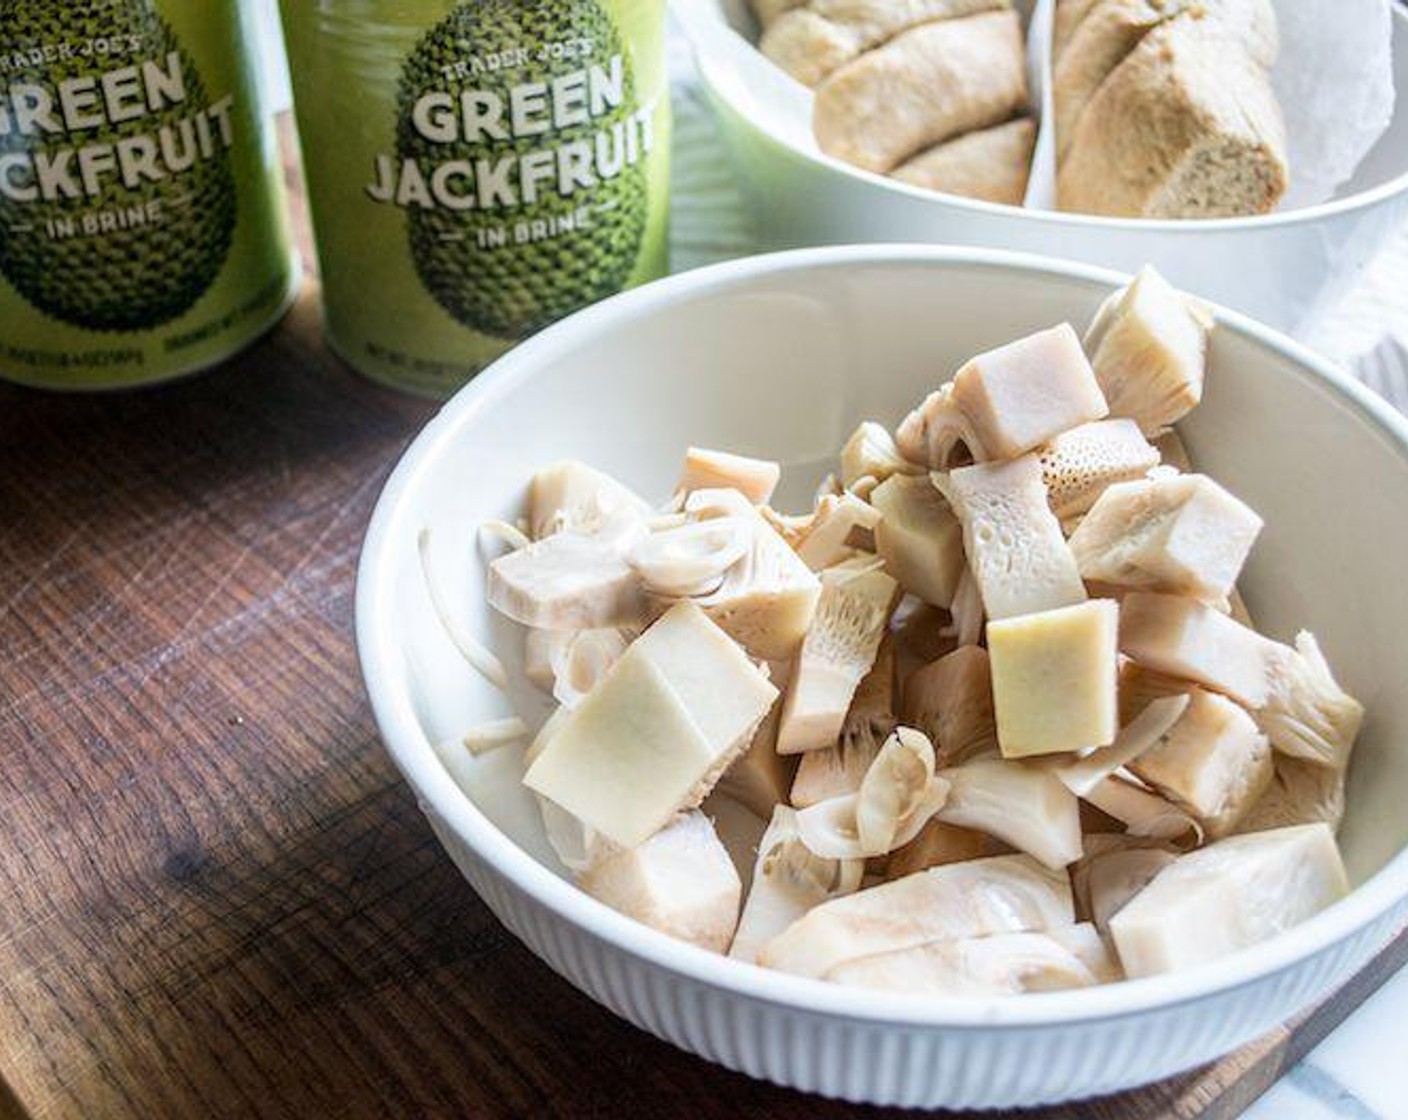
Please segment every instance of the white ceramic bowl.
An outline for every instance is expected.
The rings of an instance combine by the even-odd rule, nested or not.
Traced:
[[[791,502],[799,506],[853,425],[867,416],[891,424],[971,354],[1064,319],[1082,325],[1120,277],[1092,268],[988,251],[893,246],[823,249],[759,257],[680,275],[593,306],[518,346],[453,398],[408,450],[379,500],[362,554],[356,603],[358,652],[383,740],[451,857],[502,922],[575,986],[646,1030],[724,1065],[780,1083],[857,1101],[955,1107],[1028,1105],[1113,1091],[1182,1071],[1232,1049],[1288,1018],[1366,961],[1408,909],[1408,660],[1408,598],[1402,574],[1408,542],[1408,425],[1382,402],[1297,345],[1233,313],[1221,314],[1205,402],[1184,427],[1194,458],[1259,511],[1268,523],[1244,580],[1251,610],[1269,633],[1287,639],[1300,625],[1315,629],[1342,679],[1369,707],[1354,765],[1342,841],[1356,889],[1348,899],[1271,942],[1192,971],[1090,990],[984,1002],[854,990],[762,970],[680,943],[623,917],[576,890],[550,857],[512,749],[470,759],[462,747],[435,748],[507,706],[455,653],[432,613],[417,563],[417,531],[432,528],[432,565],[455,617],[518,665],[521,637],[486,607],[475,526],[484,518],[517,516],[535,468],[571,456],[599,466],[656,500],[667,498],[689,442],[782,459]]]
[[[1390,127],[1332,202],[1258,217],[1180,222],[1110,218],[1028,210],[924,190],[860,170],[795,143],[759,105],[759,98],[786,97],[781,75],[735,28],[746,24],[743,0],[673,0],[673,7],[692,44],[701,78],[742,184],[756,231],[769,249],[869,242],[923,242],[993,247],[1076,259],[1131,272],[1151,260],[1174,282],[1243,311],[1276,328],[1304,336],[1345,293],[1377,251],[1408,216],[1408,9],[1393,5],[1393,54],[1398,100]]]

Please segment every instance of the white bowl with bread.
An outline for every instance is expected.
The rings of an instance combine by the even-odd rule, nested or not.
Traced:
[[[1069,329],[1092,321],[1125,277],[1086,266],[998,252],[917,246],[826,248],[752,258],[678,276],[599,303],[515,348],[451,400],[403,456],[375,508],[357,576],[357,651],[381,735],[446,851],[509,929],[573,984],[638,1026],[704,1057],[769,1081],[860,1102],[924,1107],[1021,1107],[1118,1091],[1211,1061],[1302,1011],[1364,964],[1408,913],[1408,600],[1400,593],[1401,557],[1408,550],[1408,423],[1371,394],[1289,339],[1216,307],[1200,404],[1176,425],[1196,469],[1224,485],[1265,520],[1237,587],[1263,633],[1287,641],[1298,626],[1317,634],[1325,657],[1366,714],[1349,769],[1338,846],[1347,879],[1288,922],[1270,921],[1266,900],[1304,883],[1309,870],[1259,883],[1256,944],[1175,943],[1155,926],[1139,944],[1192,955],[1189,966],[1136,979],[997,997],[854,987],[712,951],[699,927],[667,933],[663,912],[628,917],[612,884],[583,874],[574,881],[550,817],[525,783],[565,740],[570,714],[544,748],[524,748],[519,719],[548,711],[542,693],[524,681],[532,656],[523,629],[500,612],[504,584],[485,586],[493,570],[481,525],[512,539],[531,482],[546,462],[582,460],[651,502],[666,502],[688,445],[781,461],[780,509],[804,508],[838,448],[863,419],[892,428],[922,399],[919,419],[899,427],[901,446],[937,449],[947,400],[930,392],[974,356],[1026,335],[1081,364]],[[577,801],[595,778],[559,770],[550,797],[610,833],[636,825]],[[745,868],[756,836],[727,796],[705,803],[720,837],[753,836],[731,854]],[[1133,303],[1114,303],[1084,337],[1096,369]],[[729,706],[768,692],[761,670],[734,649]],[[651,532],[671,533],[689,521],[687,502],[651,521]],[[712,840],[711,822],[699,812],[678,817]],[[708,471],[733,469],[733,460],[699,460]],[[697,607],[684,621],[709,630]],[[1292,737],[1318,733],[1293,720]]]
[[[1031,4],[1006,0],[935,0],[898,6],[873,0],[760,0],[756,13],[745,0],[674,0],[673,8],[692,44],[701,78],[740,177],[756,231],[769,248],[882,241],[952,243],[1038,252],[1132,271],[1152,260],[1170,279],[1301,336],[1342,297],[1384,241],[1408,218],[1408,98],[1396,98],[1386,128],[1330,196],[1301,177],[1332,143],[1326,112],[1316,106],[1308,151],[1282,102],[1313,87],[1313,78],[1289,81],[1304,55],[1288,58],[1271,0],[1229,0],[1211,5],[1115,0],[1057,0],[1052,23],[1050,89],[1021,42]],[[1392,7],[1391,46],[1376,69],[1408,89],[1408,9]],[[1036,153],[1035,196],[1022,205],[1043,105],[1051,122]],[[1363,126],[1364,106],[1347,97],[1345,130]],[[1205,10],[1226,11],[1225,19],[1202,18]]]

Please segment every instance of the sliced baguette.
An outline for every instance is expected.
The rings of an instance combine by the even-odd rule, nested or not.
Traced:
[[[1270,0],[1098,0],[1075,29],[1054,68],[1053,83],[1058,161],[1069,150],[1080,115],[1102,82],[1122,62],[1150,30],[1188,10],[1202,12],[1230,34],[1243,38],[1252,60],[1269,69],[1274,62],[1278,48],[1276,16]]]
[[[1058,61],[1080,24],[1099,0],[1056,0],[1056,9],[1054,15],[1051,53],[1053,61]]]
[[[807,7],[800,7],[787,12],[765,30],[758,44],[761,52],[781,69],[806,86],[815,87],[828,75],[861,53],[853,36],[848,29]]]
[[[1018,16],[1010,9],[926,24],[904,33],[833,72],[817,89],[812,122],[819,146],[825,153],[867,170],[887,173],[913,155],[960,134],[1002,123],[1027,107],[1028,97],[1022,33]]]
[[[749,0],[749,4],[762,29],[766,30],[778,19],[786,13],[806,5],[806,0]]]
[[[1079,118],[1072,141],[1058,174],[1058,201],[1060,209],[1105,215],[1162,218],[1207,218],[1263,213],[1273,209],[1289,184],[1284,124],[1265,68],[1248,53],[1245,38],[1220,21],[1191,11],[1161,24],[1148,33],[1102,84]]]
[[[929,149],[908,160],[892,173],[894,178],[924,188],[1010,205],[1021,205],[1025,193],[1036,137],[1036,125],[1031,118],[1019,118],[996,127],[972,132]]]
[[[966,17],[984,12],[1011,9],[1011,0],[813,0],[808,4],[788,10],[768,25],[758,44],[762,53],[803,84],[814,87],[840,66],[897,35],[925,23]]]

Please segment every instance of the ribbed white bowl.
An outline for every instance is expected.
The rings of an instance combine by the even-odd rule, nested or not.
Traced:
[[[1185,1070],[1235,1048],[1295,1014],[1366,961],[1408,910],[1408,669],[1403,658],[1408,602],[1401,575],[1408,537],[1408,426],[1381,402],[1295,344],[1231,313],[1222,313],[1206,400],[1184,430],[1195,459],[1265,516],[1268,525],[1244,581],[1253,613],[1264,628],[1284,639],[1304,624],[1318,632],[1334,665],[1371,712],[1350,775],[1350,813],[1340,837],[1356,888],[1348,899],[1273,941],[1195,971],[1090,990],[982,1002],[860,991],[764,971],[678,943],[620,916],[574,889],[550,855],[512,750],[470,759],[453,737],[507,707],[454,653],[430,608],[416,558],[417,531],[432,528],[432,561],[456,618],[517,662],[521,638],[485,606],[475,526],[486,517],[516,515],[532,470],[553,458],[582,457],[662,500],[672,487],[683,448],[690,442],[782,457],[797,506],[857,419],[891,422],[973,353],[1065,318],[1081,326],[1119,277],[1089,268],[991,252],[897,246],[816,250],[763,257],[690,273],[615,298],[570,318],[514,350],[454,398],[413,444],[389,481],[371,522],[358,575],[357,644],[374,712],[387,746],[451,857],[504,924],[576,987],[648,1031],[726,1066],[797,1088],[870,1103],[959,1107],[1030,1105],[1115,1091]],[[538,702],[526,688],[513,697],[520,709]]]

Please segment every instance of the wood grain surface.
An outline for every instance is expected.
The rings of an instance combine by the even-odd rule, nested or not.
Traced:
[[[874,1112],[805,1097],[722,1071],[629,1027],[568,986],[502,930],[445,858],[379,745],[358,678],[351,636],[354,563],[376,493],[397,455],[432,408],[372,387],[334,360],[319,339],[316,282],[310,279],[287,321],[262,343],[214,373],[163,388],[112,396],[68,397],[0,387],[0,1118],[333,1117],[767,1117],[819,1120]],[[1130,1095],[1027,1115],[1059,1118],[1233,1117],[1408,957],[1408,938],[1399,938],[1377,962],[1310,1017],[1207,1069]]]

